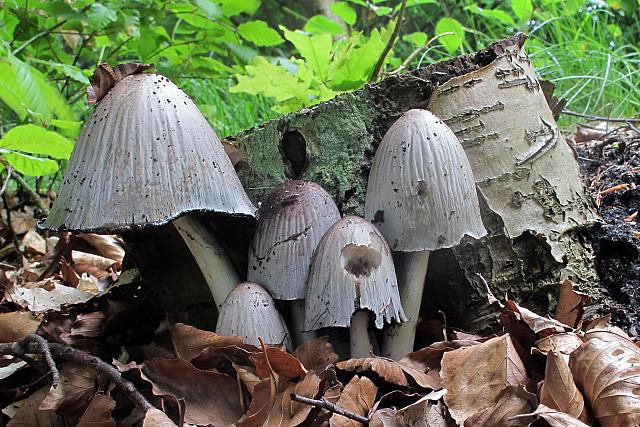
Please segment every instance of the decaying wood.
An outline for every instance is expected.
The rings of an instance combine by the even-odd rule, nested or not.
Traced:
[[[253,202],[260,202],[271,189],[286,179],[307,179],[319,183],[333,196],[343,214],[362,214],[371,160],[385,132],[405,112],[414,108],[431,108],[450,119],[453,115],[462,118],[455,127],[470,159],[479,190],[483,221],[489,235],[478,240],[466,239],[457,247],[433,253],[428,281],[442,285],[424,297],[423,316],[433,316],[438,307],[445,307],[451,323],[478,330],[492,320],[483,288],[477,281],[478,274],[487,279],[496,295],[505,292],[542,310],[550,308],[563,278],[570,278],[593,296],[600,296],[599,289],[585,284],[597,282],[590,245],[581,235],[582,230],[597,220],[592,206],[582,188],[576,161],[558,130],[533,70],[522,48],[523,36],[498,42],[482,51],[392,77],[358,91],[341,95],[328,102],[276,119],[229,139],[247,158],[236,164],[241,181]],[[448,101],[467,94],[474,106]],[[515,185],[514,191],[504,192],[505,185]],[[464,142],[471,134],[475,143]],[[487,82],[475,81],[487,77]]]

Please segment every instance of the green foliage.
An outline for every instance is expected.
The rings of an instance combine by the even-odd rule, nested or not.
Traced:
[[[48,156],[60,160],[68,160],[73,148],[73,142],[57,133],[32,124],[27,124],[14,127],[0,140],[0,159],[3,159],[17,171],[25,175],[38,176],[54,173],[58,170],[58,163],[54,160],[46,158],[31,156],[36,155]]]

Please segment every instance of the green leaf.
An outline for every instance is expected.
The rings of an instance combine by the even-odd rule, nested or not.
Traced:
[[[380,7],[375,8],[375,14],[378,16],[384,16],[389,14],[394,10],[390,7],[384,6]]]
[[[437,0],[408,0],[407,3],[407,8],[426,4],[438,4]],[[394,12],[398,12],[401,7],[402,2],[400,1],[394,8]]]
[[[307,32],[313,34],[320,34],[327,33],[333,35],[338,35],[343,34],[344,30],[339,24],[323,15],[316,15],[309,19],[302,29]]]
[[[426,44],[427,40],[427,34],[426,34],[422,32],[415,32],[413,33],[404,35],[402,38],[405,41],[410,43],[416,47],[422,47]]]
[[[365,83],[369,81],[374,67],[384,48],[386,41],[378,30],[374,29],[368,39],[365,38],[359,33],[354,33],[345,47],[340,49],[336,54],[329,73],[329,88],[340,91],[352,90],[360,88]],[[366,39],[366,42],[361,42]]]
[[[326,81],[328,69],[331,57],[332,43],[331,35],[326,33],[314,35],[307,35],[299,31],[291,31],[282,26],[280,27],[284,34],[285,38],[293,44],[300,54],[306,61],[308,65],[321,82]]]
[[[269,27],[265,21],[259,20],[254,20],[243,23],[237,27],[239,34],[246,40],[258,46],[272,46],[280,44],[285,41],[284,40],[277,31]]]
[[[61,119],[73,120],[74,114],[64,98],[54,86],[50,84],[46,77],[35,68],[13,56],[0,58],[0,96],[12,109],[17,108],[20,112],[14,110],[20,116],[23,111],[36,114],[44,121],[49,121],[55,116]],[[11,92],[6,101],[4,96]],[[20,105],[14,104],[17,99]]]
[[[117,20],[117,15],[115,11],[106,6],[101,3],[92,3],[87,15],[89,24],[96,29],[101,29],[105,27],[111,23]]]
[[[262,0],[216,0],[216,2],[222,5],[223,12],[225,16],[230,17],[243,13],[248,15],[252,15],[256,13],[260,6]]]
[[[256,56],[253,60],[251,65],[247,65],[245,69],[248,75],[237,75],[238,84],[230,89],[231,93],[243,92],[255,95],[262,94],[268,97],[274,97],[279,103],[294,98],[306,100],[307,96],[308,85],[300,82],[294,75],[287,71],[284,67],[270,63],[267,59],[261,56]]]
[[[40,176],[55,173],[58,169],[58,165],[56,161],[49,159],[39,158],[14,152],[2,154],[2,157],[18,172],[24,175],[31,176]]]
[[[222,18],[224,13],[221,7],[216,3],[212,1],[208,0],[195,0],[195,3],[199,10],[203,12],[206,17],[213,19],[217,19]]]
[[[623,33],[621,29],[618,25],[614,24],[608,24],[607,27],[608,32],[610,33],[611,37],[617,39],[617,38],[621,38]]]
[[[330,7],[331,12],[337,16],[344,21],[347,25],[353,26],[357,19],[357,14],[355,10],[346,2],[337,2],[331,4]]]
[[[445,35],[439,38],[440,43],[444,46],[449,53],[452,54],[456,52],[462,48],[462,44],[464,40],[464,28],[460,22],[453,18],[444,17],[440,19],[436,25],[435,30],[436,34],[438,35],[449,32],[454,33],[452,34]]]
[[[41,127],[31,124],[27,124],[14,127],[8,131],[0,141],[0,148],[13,150],[31,154],[36,154],[49,156],[54,158],[67,160],[72,152],[74,145],[72,141],[53,131],[49,131]]]
[[[516,26],[515,22],[511,16],[504,11],[500,9],[484,9],[475,4],[468,6],[464,9],[478,15],[501,23],[502,24],[510,26]]]
[[[531,17],[533,13],[533,7],[532,0],[511,0],[511,7],[518,20],[522,22],[524,21],[528,21]]]

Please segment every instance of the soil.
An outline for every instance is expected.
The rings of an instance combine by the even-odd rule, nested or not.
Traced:
[[[602,286],[606,291],[612,302],[610,307],[604,307],[612,312],[614,321],[634,336],[640,332],[640,226],[640,135],[640,131],[633,127],[600,124],[599,128],[601,135],[596,140],[580,141],[580,134],[589,133],[591,129],[579,128],[575,136],[575,146],[584,180],[598,206],[603,223],[589,230],[587,234],[593,246],[596,256],[596,267]],[[620,188],[614,192],[606,190]]]

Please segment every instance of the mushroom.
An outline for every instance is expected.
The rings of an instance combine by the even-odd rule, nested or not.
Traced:
[[[193,213],[210,212],[254,218],[255,209],[245,192],[216,134],[196,106],[183,91],[162,75],[145,73],[126,76],[116,83],[103,98],[87,121],[75,146],[51,211],[41,228],[79,232],[112,233],[158,226],[172,221],[190,249],[203,273],[215,301],[219,305],[240,280],[223,247]]]
[[[216,333],[223,335],[241,336],[245,342],[253,345],[260,346],[259,338],[263,339],[266,344],[283,344],[291,350],[291,343],[286,324],[276,308],[275,303],[267,291],[256,283],[244,282],[237,285],[229,294],[220,308],[216,329]]]
[[[322,238],[313,257],[310,269],[306,296],[305,329],[312,330],[329,327],[350,327],[351,357],[368,357],[372,348],[367,330],[370,316],[378,330],[386,323],[404,321],[405,317],[400,301],[395,271],[390,249],[380,232],[368,221],[360,217],[346,216],[333,225]]]
[[[312,256],[320,240],[325,233],[341,217],[338,209],[331,197],[322,187],[312,182],[299,180],[289,180],[274,189],[261,204],[258,213],[258,224],[249,251],[247,280],[261,284],[270,292],[274,299],[291,301],[291,323],[295,343],[299,344],[314,337],[312,332],[302,332],[304,319],[304,301],[307,279]]]
[[[475,238],[483,237],[487,233],[481,220],[474,178],[467,157],[455,134],[436,116],[425,110],[412,109],[406,112],[388,130],[376,152],[369,177],[365,207],[365,217],[373,221],[389,243],[392,250],[404,252],[399,284],[403,307],[409,319],[407,323],[386,330],[383,346],[383,355],[397,359],[412,351],[425,281],[430,251],[456,246],[465,234]]]

